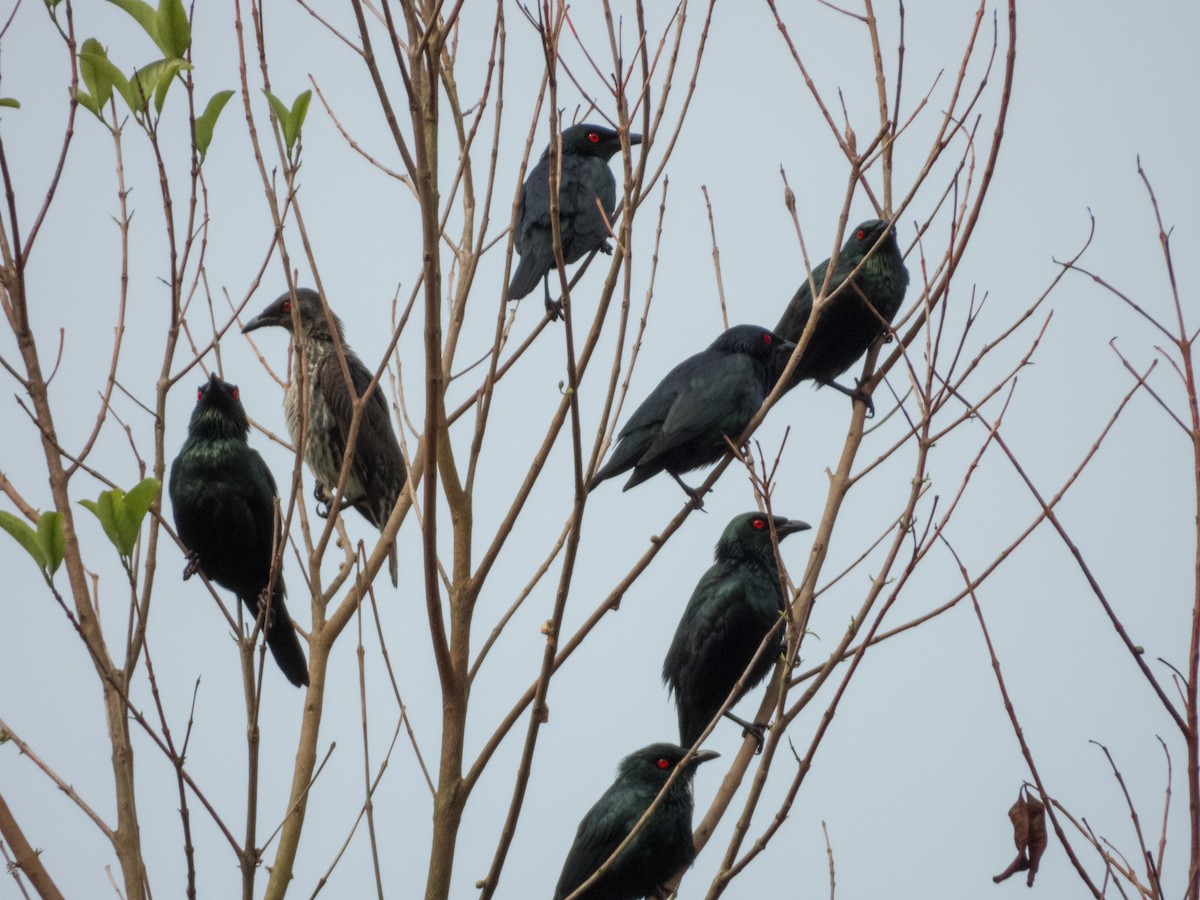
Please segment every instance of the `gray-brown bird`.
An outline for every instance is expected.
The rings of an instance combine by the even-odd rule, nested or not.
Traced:
[[[337,485],[345,456],[352,417],[353,398],[334,344],[329,319],[337,333],[355,395],[362,396],[372,379],[372,374],[346,343],[342,322],[335,316],[327,317],[320,296],[312,289],[298,288],[295,293],[301,331],[294,331],[291,294],[286,292],[242,328],[243,333],[267,326],[279,326],[290,332],[305,366],[304,382],[307,394],[307,433],[304,437],[304,456],[317,481],[315,495],[322,503],[330,503],[329,492]],[[406,482],[406,468],[382,388],[376,387],[364,409],[343,494],[342,507],[352,506],[376,528],[382,530]],[[298,379],[294,377],[287,387],[284,400],[286,424],[293,442],[300,442],[301,402]],[[389,572],[393,586],[398,586],[397,546],[394,539],[389,551]]]

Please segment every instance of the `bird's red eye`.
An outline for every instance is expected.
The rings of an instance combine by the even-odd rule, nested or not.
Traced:
[[[670,769],[671,762],[666,758],[659,758],[656,763],[657,767],[662,770]]]
[[[291,302],[290,298],[285,299],[282,305],[282,311],[285,313],[290,313],[291,309]]]
[[[596,132],[590,132],[587,136],[588,140],[593,143],[597,143],[601,141],[600,135]]]
[[[204,395],[204,388],[202,387],[197,390],[197,400],[201,400]]]
[[[772,344],[773,340],[770,333],[764,333],[762,336],[763,342],[768,345]]]
[[[766,528],[767,524],[765,520],[761,518],[755,518],[751,523],[753,528],[757,530],[762,530]]]
[[[856,239],[860,241],[864,240],[867,234],[866,230],[861,228],[856,231]]]
[[[234,400],[239,400],[239,392],[238,388],[234,387],[232,391],[232,396]]]

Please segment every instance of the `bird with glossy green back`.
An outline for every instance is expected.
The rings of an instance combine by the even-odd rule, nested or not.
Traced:
[[[616,206],[616,186],[608,161],[622,149],[618,132],[599,125],[577,124],[562,130],[558,206],[562,253],[565,263],[572,263],[597,250],[611,255],[609,226]],[[556,267],[551,216],[550,151],[548,146],[521,187],[513,243],[521,260],[511,278],[507,294],[509,301],[526,297],[541,280],[544,286],[546,311],[556,320],[561,314],[561,302],[551,300],[548,273]],[[629,133],[629,145],[638,145],[642,139],[639,134]]]
[[[592,477],[587,490],[593,490],[603,481],[632,469],[625,491],[660,472],[669,472],[699,508],[703,504],[700,494],[681,480],[681,474],[719,461],[729,449],[726,439],[736,441],[759,409],[775,381],[774,367],[789,356],[795,344],[760,326],[739,324],[722,333],[707,349],[690,357],[670,371],[630,417],[617,435],[617,443],[608,462]]]
[[[810,527],[807,523],[755,511],[735,516],[725,528],[715,547],[715,563],[700,578],[683,613],[663,664],[662,677],[676,703],[681,744],[688,748],[698,740],[744,675],[745,680],[730,707],[767,677],[783,649],[785,632],[781,619],[786,608],[774,543]],[[761,746],[762,730],[727,711],[725,715],[757,735]],[[776,636],[756,659],[755,654],[774,628]]]
[[[213,373],[208,382],[200,387],[185,442],[170,468],[169,491],[177,533],[190,555],[185,580],[198,570],[214,583],[233,592],[257,618],[262,597],[269,584],[275,552],[281,537],[276,510],[277,484],[263,459],[247,442],[249,423],[236,386],[225,382]],[[286,590],[281,572],[276,572],[263,628],[268,649],[288,681],[301,687],[309,682],[306,660],[285,605]]]
[[[289,332],[304,361],[307,415],[304,439],[304,458],[316,478],[315,497],[327,507],[342,470],[352,423],[354,399],[346,383],[347,371],[356,396],[363,396],[372,380],[372,373],[346,343],[342,322],[334,315],[327,316],[319,294],[311,289],[299,288],[295,291],[300,328],[299,335],[294,330],[291,293],[284,293],[242,328],[243,334],[267,326],[280,326]],[[372,525],[382,531],[406,483],[407,471],[382,387],[376,386],[363,410],[340,507],[352,506]],[[285,420],[293,443],[300,442],[302,408],[299,379],[293,376],[284,393]],[[398,586],[398,553],[395,539],[388,550],[388,568],[392,586]],[[333,340],[331,318],[345,362],[345,371]],[[318,514],[327,515],[327,510],[318,509]]]
[[[839,253],[825,293],[829,300],[824,302],[810,338],[787,385],[787,391],[806,379],[827,386],[867,403],[869,414],[874,412],[872,400],[858,389],[848,389],[834,380],[861,358],[875,341],[888,333],[888,326],[899,310],[904,298],[909,279],[894,231],[886,221],[872,219],[862,222],[849,235]],[[830,260],[826,259],[812,270],[811,278],[804,281],[786,308],[775,330],[794,343],[799,343],[813,310],[813,291],[822,292],[829,269]],[[785,358],[775,371],[777,380],[787,363]],[[856,275],[850,276],[861,265]]]
[[[579,825],[556,887],[553,900],[562,900],[581,886],[601,867],[633,829],[683,759],[686,749],[670,743],[655,743],[634,752],[620,762],[616,780],[586,814]],[[592,886],[580,895],[581,900],[628,900],[659,895],[663,884],[693,863],[695,855],[692,833],[693,800],[692,782],[697,766],[718,756],[714,751],[700,751],[693,756],[655,810],[603,874]]]

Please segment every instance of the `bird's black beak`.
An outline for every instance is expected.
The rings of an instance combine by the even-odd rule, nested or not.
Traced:
[[[641,134],[629,132],[629,142],[631,146],[640,144],[642,142],[643,138]]]
[[[718,758],[720,755],[718,752],[710,750],[700,750],[692,757],[691,766],[696,766],[702,763]]]
[[[245,324],[241,330],[243,334],[275,323],[268,315],[266,310]]]
[[[797,346],[795,342],[785,339],[781,339],[777,352],[786,354],[790,356],[791,353]]]
[[[776,533],[780,539],[791,534],[810,529],[811,527],[808,523],[798,520],[788,520],[782,524],[776,524]]]

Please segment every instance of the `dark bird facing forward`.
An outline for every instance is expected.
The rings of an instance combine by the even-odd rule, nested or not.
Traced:
[[[697,584],[683,614],[663,664],[662,677],[676,701],[681,745],[689,748],[698,740],[750,665],[764,639],[777,625],[776,636],[755,662],[733,704],[767,677],[784,646],[785,631],[780,619],[786,607],[771,532],[772,521],[778,540],[810,527],[807,523],[753,511],[733,518],[722,533],[715,550],[715,564],[706,571]],[[725,712],[728,717],[761,736],[761,729]]]
[[[573,263],[596,249],[611,255],[612,249],[607,239],[610,233],[606,218],[611,222],[616,202],[615,179],[607,163],[621,148],[618,132],[601,126],[579,123],[563,130],[561,137],[561,172],[559,182],[559,221],[563,258],[566,263]],[[522,186],[515,226],[515,248],[521,259],[509,283],[507,299],[514,300],[527,296],[541,280],[544,284],[546,308],[552,318],[558,318],[562,305],[550,299],[548,272],[556,267],[553,249],[550,184],[550,150],[548,146]],[[640,144],[641,135],[630,133],[630,145]],[[603,216],[597,206],[597,199],[603,208]]]
[[[866,352],[876,339],[887,333],[887,327],[902,305],[909,279],[894,232],[884,220],[867,220],[854,229],[842,247],[825,293],[830,296],[837,292],[823,307],[810,338],[787,385],[788,391],[804,380],[813,380],[819,385],[828,385],[867,404],[869,412],[874,413],[870,397],[836,383],[836,379]],[[813,286],[821,292],[831,263],[827,259],[812,270],[811,282],[807,278],[792,299],[776,327],[777,333],[798,344],[813,310]],[[776,370],[776,378],[781,375],[787,361],[785,357]],[[861,262],[863,266],[846,285],[851,274]],[[886,237],[875,247],[886,231]]]
[[[681,480],[680,474],[719,461],[729,448],[725,438],[736,440],[759,409],[773,385],[775,367],[788,358],[795,345],[773,332],[756,325],[738,325],[721,334],[706,350],[692,356],[671,370],[637,409],[618,434],[617,444],[607,464],[597,471],[589,485],[590,491],[604,480],[633,469],[633,474],[625,485],[624,491],[663,471],[668,471],[699,506],[700,495]]]
[[[236,386],[224,382],[214,373],[200,391],[188,428],[188,436],[171,467],[169,489],[178,536],[190,554],[185,580],[199,569],[212,582],[235,593],[256,618],[260,613],[260,600],[269,584],[274,551],[280,537],[274,502],[277,495],[275,481],[261,456],[247,444],[249,423]],[[282,574],[277,572],[263,628],[267,645],[280,669],[294,686],[309,684],[306,660],[284,603],[285,589]]]
[[[293,329],[291,293],[283,294],[241,329],[244,333],[267,326],[279,326],[289,331],[305,365],[307,433],[304,437],[304,457],[316,479],[315,497],[324,504],[331,502],[330,493],[338,483],[352,421],[353,401],[330,328],[330,317],[338,337],[355,395],[362,396],[372,380],[372,374],[346,343],[342,323],[335,315],[327,317],[320,296],[311,289],[299,288],[295,290],[300,326],[299,335]],[[406,482],[406,468],[381,386],[373,391],[364,409],[340,507],[352,506],[372,524],[382,530]],[[301,404],[299,378],[293,377],[286,390],[284,401],[286,423],[293,443],[300,442]],[[393,587],[398,585],[397,545],[394,539],[389,550],[389,573]]]
[[[655,743],[628,755],[619,765],[617,778],[581,821],[555,890],[554,900],[562,900],[583,884],[608,858],[631,831],[685,755],[685,749],[669,743]],[[696,752],[649,819],[596,883],[580,896],[589,900],[631,900],[657,894],[662,884],[690,865],[695,857],[691,825],[693,812],[692,781],[697,766],[719,755],[711,751]]]

